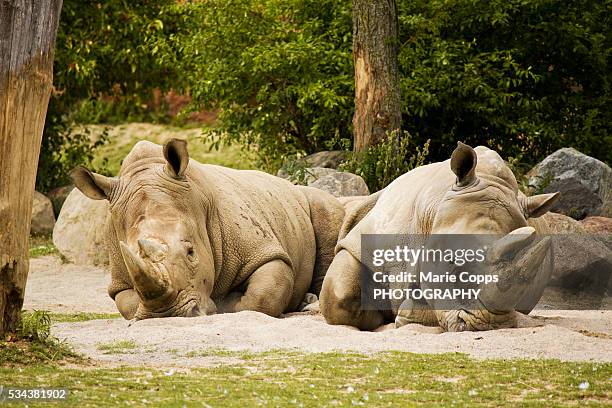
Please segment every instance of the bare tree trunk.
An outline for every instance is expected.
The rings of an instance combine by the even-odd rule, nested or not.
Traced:
[[[25,286],[29,268],[29,232],[31,220],[32,200],[42,135],[52,84],[54,48],[62,0],[0,0],[0,335],[16,331],[24,296]]]
[[[355,70],[355,112],[353,120],[354,134],[354,151],[362,151],[375,144],[385,137],[386,132],[399,129],[401,125],[401,105],[398,66],[398,21],[396,4],[394,0],[353,0],[353,55]]]

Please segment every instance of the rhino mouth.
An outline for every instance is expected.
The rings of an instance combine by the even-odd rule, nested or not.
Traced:
[[[178,292],[174,300],[168,303],[164,302],[163,306],[159,308],[152,308],[141,302],[134,318],[137,320],[141,320],[149,318],[176,317],[196,317],[205,314],[201,311],[196,294],[188,293],[184,290]]]

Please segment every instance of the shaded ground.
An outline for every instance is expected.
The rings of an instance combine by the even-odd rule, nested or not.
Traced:
[[[187,318],[171,318],[147,320],[129,324],[124,319],[92,320],[75,323],[61,323],[54,325],[53,333],[61,339],[65,339],[79,351],[106,364],[116,364],[165,366],[170,365],[194,367],[214,365],[222,361],[229,362],[236,357],[217,351],[258,352],[280,349],[307,352],[354,351],[367,354],[391,350],[427,353],[461,352],[477,358],[552,358],[564,361],[587,361],[612,362],[612,311],[567,311],[539,310],[521,321],[522,328],[484,332],[440,333],[440,329],[414,325],[375,332],[361,332],[349,327],[327,325],[320,315],[298,314],[278,319],[254,312]],[[44,309],[56,312],[83,312],[116,313],[114,305],[105,292],[109,277],[102,269],[63,264],[56,256],[45,256],[32,260],[25,302],[25,309]]]

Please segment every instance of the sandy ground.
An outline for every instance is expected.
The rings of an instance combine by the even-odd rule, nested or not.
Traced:
[[[69,264],[63,264],[57,256],[45,256],[30,260],[30,270],[27,282],[24,304],[24,310],[46,310],[63,313],[84,312],[118,313],[114,303],[107,293],[106,289],[110,281],[110,274],[106,271],[97,267]]]
[[[327,325],[319,314],[294,314],[278,319],[253,312],[186,318],[151,319],[130,324],[123,319],[95,320],[76,323],[62,323],[54,326],[54,335],[71,343],[77,350],[104,364],[202,366],[219,363],[219,356],[193,356],[207,354],[205,350],[262,351],[280,349],[307,352],[321,352],[347,350],[368,353],[393,350],[426,353],[461,352],[477,358],[552,358],[568,361],[612,361],[612,311],[596,310],[565,311],[553,310],[536,310],[528,317],[521,319],[520,328],[482,332],[442,333],[438,328],[410,325],[397,329],[389,327],[379,332],[361,332],[351,327]],[[98,268],[62,264],[57,258],[50,256],[32,260],[25,302],[25,309],[43,309],[61,312],[117,312],[106,293],[106,286],[109,280],[109,274]],[[133,341],[138,347],[107,355],[99,346],[124,340]]]

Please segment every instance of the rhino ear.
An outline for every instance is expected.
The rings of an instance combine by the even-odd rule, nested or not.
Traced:
[[[475,170],[477,162],[477,156],[475,150],[471,147],[459,141],[457,146],[453,152],[451,157],[451,161],[450,165],[453,172],[457,176],[456,183],[456,187],[464,187],[472,183],[476,180],[476,175]]]
[[[189,163],[189,156],[187,148],[187,143],[185,140],[177,139],[172,139],[166,143],[163,148],[163,154],[168,164],[166,168],[171,176],[177,178],[182,178]]]
[[[86,196],[95,200],[109,199],[110,193],[113,185],[116,181],[116,179],[91,172],[92,171],[80,166],[71,171],[69,175],[77,188]]]
[[[522,205],[526,218],[536,218],[541,216],[548,212],[553,205],[557,202],[560,196],[560,192],[554,192],[556,193],[543,194],[527,197],[522,200]]]

